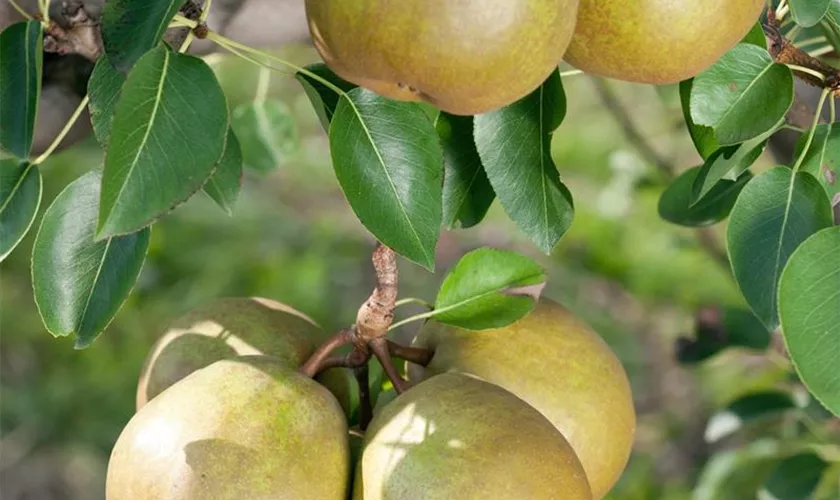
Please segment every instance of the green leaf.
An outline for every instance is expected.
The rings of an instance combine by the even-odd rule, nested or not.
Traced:
[[[787,167],[775,167],[753,178],[742,191],[731,212],[726,234],[728,252],[737,284],[750,307],[769,330],[774,330],[778,325],[777,292],[781,273],[794,250],[812,234],[832,224],[832,212],[824,191],[814,177],[804,172],[793,173]]]
[[[261,173],[267,173],[273,171],[288,161],[291,156],[297,151],[300,143],[299,131],[295,119],[290,109],[284,102],[270,99],[266,100],[247,102],[236,107],[233,112],[231,125],[240,143],[245,166]]]
[[[840,417],[840,372],[837,368],[837,361],[840,357],[840,258],[840,225],[819,231],[806,240],[793,254],[783,272],[779,289],[779,307],[783,332],[788,352],[800,377],[811,392],[826,408]]]
[[[801,500],[811,498],[819,485],[822,475],[830,465],[814,452],[806,452],[787,457],[778,463],[770,474],[766,481],[762,492],[768,500]]]
[[[495,198],[495,194],[481,163],[473,137],[473,116],[456,116],[441,111],[437,119],[436,127],[444,152],[443,219],[444,226],[450,229],[457,227],[468,228],[478,224],[485,216]]]
[[[216,169],[202,189],[226,212],[231,216],[240,191],[243,172],[242,167],[243,161],[239,143],[235,134],[229,129],[225,145],[225,149]]]
[[[140,58],[158,44],[171,21],[183,3],[183,0],[108,0],[102,8],[100,29],[105,51],[114,67],[126,74]]]
[[[534,308],[546,281],[545,273],[540,265],[528,257],[512,252],[480,247],[464,255],[444,279],[436,300],[433,318],[438,322],[473,330],[479,330],[502,327],[521,319]]]
[[[771,131],[738,145],[722,147],[714,152],[707,158],[695,179],[692,191],[692,204],[697,203],[701,200],[717,186],[721,180],[727,178],[734,181],[759,158],[764,150],[770,136],[775,132],[776,128]]]
[[[690,106],[690,97],[693,84],[693,78],[680,82],[679,87],[679,91],[684,120],[688,129],[691,138],[697,151],[704,160],[708,158],[712,153],[720,148],[714,136],[714,130],[710,127],[695,124],[691,117]]]
[[[97,237],[106,237],[134,232],[156,220],[200,189],[211,174],[221,156],[228,127],[228,117],[226,99],[212,70],[200,58],[174,53],[161,45],[140,59],[129,74],[117,103],[114,115],[110,143],[105,159]]]
[[[718,142],[722,145],[737,144],[758,136],[770,130],[783,118],[793,101],[793,78],[790,68],[775,62],[767,51],[754,45],[741,43],[725,54],[710,68],[694,78],[690,101],[691,116],[696,124],[712,127]]]
[[[817,125],[811,146],[805,154],[801,169],[810,173],[822,184],[831,199],[839,199],[840,193],[840,126],[833,126],[829,124]],[[804,148],[807,140],[807,134],[803,134],[797,143],[795,157],[799,156]]]
[[[2,159],[0,163],[0,263],[4,260],[20,242],[29,230],[37,214],[42,195],[42,178],[38,168],[26,162],[21,162],[15,159]]]
[[[789,0],[790,12],[794,21],[799,25],[805,27],[810,27],[816,25],[826,14],[833,0]]]
[[[759,20],[753,26],[746,36],[742,39],[742,43],[746,43],[755,45],[763,49],[767,50],[767,41],[762,25],[761,20]]]
[[[781,447],[777,442],[767,439],[762,439],[757,441],[752,441],[742,447],[714,454],[706,464],[697,482],[693,496],[693,500],[742,500],[755,498],[755,494],[771,471],[777,458],[782,452]]]
[[[507,214],[530,239],[545,253],[549,253],[571,225],[574,213],[571,193],[562,182],[550,154],[551,133],[559,126],[565,115],[565,97],[559,73],[555,71],[542,85],[531,94],[511,105],[485,114],[477,115],[474,120],[474,134],[477,150],[489,180]]]
[[[42,47],[43,35],[40,21],[35,20],[13,24],[0,33],[0,110],[0,147],[21,159],[28,159],[32,144],[41,84],[42,62]]]
[[[126,78],[125,75],[116,70],[108,59],[107,55],[103,55],[97,60],[88,82],[88,93],[90,100],[89,108],[92,127],[97,140],[103,148],[107,148],[111,130],[115,106]]]
[[[714,224],[726,218],[729,214],[740,192],[752,176],[749,172],[742,173],[736,181],[720,180],[704,198],[694,205],[691,204],[693,188],[696,176],[701,171],[701,167],[694,167],[684,172],[669,185],[660,198],[658,208],[660,217],[675,224],[692,227],[699,227]]]
[[[97,218],[101,179],[100,171],[90,171],[67,186],[46,211],[34,243],[32,261],[32,278],[35,301],[46,328],[55,336],[76,335],[75,348],[88,347],[108,325],[128,296],[138,277],[149,245],[150,228],[146,228],[136,233],[98,241],[94,239]]]
[[[298,71],[295,76],[302,86],[314,109],[325,131],[329,132],[329,125],[339,101],[339,94],[310,75]],[[325,79],[346,93],[358,86],[342,79],[334,73],[322,62],[304,67],[307,71]]]
[[[741,397],[728,405],[725,409],[714,414],[710,419],[705,430],[704,439],[709,443],[714,443],[754,423],[781,417],[784,413],[797,407],[795,402],[789,393],[775,390],[749,394]]]
[[[435,251],[441,224],[441,211],[443,155],[433,124],[419,107],[412,103],[389,100],[365,89],[357,88],[340,97],[329,131],[331,155],[337,178],[352,209],[361,222],[378,240],[406,258],[430,270],[434,269]]]

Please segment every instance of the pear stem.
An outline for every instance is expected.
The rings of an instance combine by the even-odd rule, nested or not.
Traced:
[[[325,369],[323,366],[328,359],[329,355],[338,348],[353,342],[353,331],[350,327],[341,330],[330,338],[315,351],[300,369],[303,374],[311,378]]]
[[[387,343],[389,352],[391,356],[425,367],[429,364],[434,354],[434,351],[424,348],[410,347],[403,346],[388,339]]]
[[[362,431],[366,430],[372,418],[372,405],[370,396],[369,381],[369,371],[367,363],[354,368],[354,374],[358,384],[359,390],[360,413],[359,414],[359,426]]]
[[[389,379],[392,383],[397,394],[401,394],[408,389],[407,381],[400,376],[394,364],[390,354],[386,338],[377,338],[370,341],[369,345],[374,354],[382,366]]]

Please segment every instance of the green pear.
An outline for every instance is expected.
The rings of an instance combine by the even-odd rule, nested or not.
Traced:
[[[366,432],[363,452],[356,469],[353,490],[353,500],[477,499],[510,500],[590,500],[592,496],[584,471],[574,452],[561,433],[537,411],[512,394],[493,384],[462,374],[442,374],[420,383],[399,396],[376,414]]]
[[[215,300],[201,305],[174,321],[151,349],[140,375],[136,397],[136,406],[138,410],[164,390],[191,373],[216,361],[243,355],[271,355],[291,368],[298,368],[326,337],[326,333],[309,317],[286,305],[269,299],[256,297],[230,297]],[[354,380],[347,369],[336,368],[322,373],[316,379],[334,392],[348,414],[357,397]]]
[[[414,345],[434,349],[434,355],[429,365],[424,369],[416,365],[408,365],[409,379],[415,381],[446,372],[469,373],[500,386],[516,395],[541,412],[566,437],[578,456],[587,474],[594,498],[602,498],[616,482],[626,466],[633,443],[636,422],[630,385],[623,367],[609,347],[591,328],[556,302],[543,298],[531,313],[513,324],[503,328],[473,331],[450,327],[430,321],[425,324],[414,340]]]
[[[565,57],[566,61],[587,73],[627,81],[654,84],[671,84],[690,78],[705,70],[740,41],[757,21],[762,10],[767,4],[765,0],[620,0],[580,0],[578,20],[572,40]]]
[[[348,492],[350,468],[347,426],[341,407],[327,389],[275,359],[265,356],[246,356],[219,361],[192,373],[152,400],[133,416],[120,435],[112,451],[107,471],[106,500],[228,500],[289,498],[294,499],[344,500]]]
[[[578,0],[494,0],[472,1],[430,0],[306,0],[306,13],[314,45],[327,65],[342,78],[392,99],[428,102],[449,113],[460,115],[478,114],[508,105],[533,91],[556,69],[567,47],[574,29]]]

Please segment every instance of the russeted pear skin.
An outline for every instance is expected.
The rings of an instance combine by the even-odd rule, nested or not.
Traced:
[[[385,406],[373,419],[366,432],[362,456],[357,466],[353,489],[353,500],[430,500],[447,499],[470,500],[590,500],[592,496],[580,462],[562,435],[540,413],[512,394],[495,385],[462,374],[442,374],[425,381],[410,389]]]
[[[348,494],[349,466],[348,429],[342,409],[329,391],[317,383],[274,359],[263,356],[246,356],[216,362],[189,375],[152,400],[133,416],[120,435],[113,449],[108,466],[106,485],[106,500],[244,500],[305,499],[344,500]]]
[[[516,395],[541,412],[563,434],[574,449],[587,474],[594,498],[599,500],[612,488],[626,466],[633,444],[636,420],[630,384],[621,363],[601,337],[564,307],[543,297],[532,312],[513,324],[502,328],[477,331],[468,331],[429,321],[422,328],[412,344],[433,349],[434,355],[429,365],[424,369],[416,365],[408,365],[409,378],[414,382],[448,372],[468,373],[498,385]]]
[[[306,12],[313,43],[326,64],[343,79],[393,99],[411,101],[426,101],[447,112],[458,115],[473,115],[496,109],[514,102],[535,90],[560,63],[574,29],[578,0],[310,0],[306,0]]]
[[[756,23],[762,10],[766,5],[766,0],[580,0],[578,20],[573,38],[564,59],[573,66],[590,74],[633,82],[656,84],[671,84],[693,77],[706,69],[741,40]]]

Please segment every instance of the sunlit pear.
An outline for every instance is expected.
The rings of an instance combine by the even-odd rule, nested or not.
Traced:
[[[502,500],[591,500],[592,495],[580,462],[564,437],[540,413],[517,397],[495,385],[462,374],[441,374],[413,387],[386,405],[373,419],[366,432],[361,459],[357,465],[353,489],[353,500],[411,500],[415,499]]]
[[[472,374],[502,387],[518,396],[545,415],[570,442],[586,471],[594,498],[601,498],[612,488],[627,464],[634,438],[636,420],[630,385],[621,363],[601,337],[564,307],[544,297],[530,314],[513,324],[499,329],[471,331],[446,326],[431,321],[425,324],[414,341],[415,345],[434,349],[434,356],[425,370],[416,365],[408,365],[409,378],[414,381],[446,372],[459,372]]]
[[[578,0],[472,0],[462,1],[440,0],[306,0],[306,12],[314,45],[327,65],[342,78],[393,99],[428,102],[447,112],[460,115],[478,114],[508,105],[536,89],[558,65],[567,47],[574,29]]]
[[[690,78],[707,69],[721,56],[739,42],[756,23],[762,10],[768,3],[764,0],[668,0],[580,0],[578,20],[572,40],[565,57],[566,61],[587,73],[626,81],[655,84],[671,84]]]
[[[350,468],[347,423],[339,404],[327,389],[275,359],[264,356],[246,356],[216,362],[189,375],[152,400],[133,416],[120,435],[113,449],[108,466],[106,486],[106,500],[179,500],[307,499],[344,500],[348,492]]]

